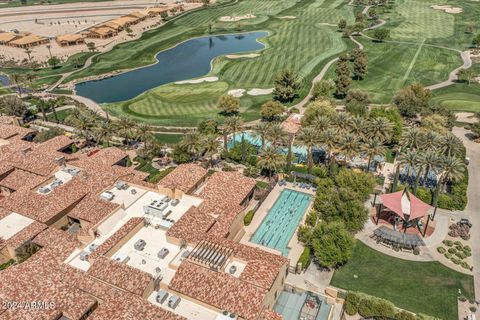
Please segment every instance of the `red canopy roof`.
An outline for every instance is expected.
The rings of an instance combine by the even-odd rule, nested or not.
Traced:
[[[392,193],[379,195],[385,207],[394,212],[405,220],[411,220],[422,217],[427,215],[429,210],[431,210],[433,207],[425,203],[416,197],[405,189],[405,190]],[[409,216],[406,218],[405,216]]]

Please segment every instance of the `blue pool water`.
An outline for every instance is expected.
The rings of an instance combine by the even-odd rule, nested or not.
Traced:
[[[292,148],[292,152],[295,156],[295,162],[306,162],[307,156],[307,151],[305,147],[294,146]],[[252,135],[247,131],[244,135],[245,141],[255,146],[259,149],[261,146],[261,139]],[[242,138],[242,134],[236,134],[235,137],[228,142],[228,147],[231,148],[234,146],[234,143],[241,143]],[[281,153],[286,155],[288,152],[288,148],[282,148]],[[270,143],[266,142],[267,146]]]
[[[250,241],[254,243],[278,250],[286,257],[289,251],[288,244],[296,229],[300,221],[307,209],[311,200],[311,195],[289,189],[284,189],[279,196],[254,234]]]
[[[264,45],[257,41],[258,38],[266,36],[268,32],[250,32],[246,33],[212,36],[197,38],[186,41],[170,49],[159,52],[156,56],[158,63],[104,79],[84,82],[76,85],[77,94],[91,99],[98,103],[105,103],[116,102],[130,99],[152,88],[172,82],[200,77],[210,72],[212,59],[222,55],[263,49]]]

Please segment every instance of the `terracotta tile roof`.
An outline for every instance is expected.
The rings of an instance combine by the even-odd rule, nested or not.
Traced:
[[[93,277],[111,284],[117,287],[137,295],[142,295],[152,280],[152,276],[149,274],[138,269],[134,268],[122,263],[120,263],[105,257],[98,257],[89,269],[87,274]]]
[[[24,228],[16,234],[14,235],[4,242],[4,246],[5,245],[14,249],[18,248],[26,242],[33,239],[36,236],[45,229],[48,227],[46,225],[35,221],[34,220],[31,224]]]
[[[138,224],[143,223],[144,219],[141,217],[133,217],[119,229],[111,236],[104,242],[93,252],[91,253],[90,258],[92,260],[107,253],[111,249],[138,225]]]
[[[178,269],[174,277],[170,283],[169,288],[207,304],[215,307],[221,310],[226,310],[246,319],[256,319],[262,310],[263,301],[267,292],[265,289],[256,286],[245,282],[231,275],[221,272],[216,272],[193,263],[185,259]]]
[[[291,114],[285,121],[281,123],[282,128],[288,133],[293,134],[295,134],[300,130],[301,126],[301,118],[302,116],[298,114]]]
[[[156,306],[145,300],[131,294],[125,293],[119,293],[114,299],[110,299],[101,304],[92,314],[88,319],[91,320],[148,320],[182,320],[186,318],[180,316]]]
[[[45,177],[26,171],[19,169],[15,169],[3,179],[0,176],[0,185],[8,188],[13,190],[17,190],[23,187],[28,188],[32,188],[39,185],[45,181]]]
[[[68,215],[74,218],[85,220],[95,224],[100,221],[106,216],[112,213],[118,209],[121,205],[101,199],[97,194],[90,194],[79,202],[71,212]]]
[[[166,188],[175,189],[179,189],[186,193],[193,191],[192,188],[196,185],[203,179],[208,175],[208,171],[200,166],[195,164],[182,164],[177,167],[160,181],[158,184]]]
[[[26,35],[20,38],[9,42],[9,44],[20,45],[34,44],[43,41],[48,41],[48,38],[39,36],[32,34],[28,34],[30,35]]]
[[[196,207],[192,206],[187,211],[167,232],[167,236],[176,238],[183,239],[190,243],[195,243],[203,239],[210,228],[215,224],[216,220],[212,217],[201,212]]]
[[[3,139],[9,139],[17,135],[21,137],[19,138],[23,138],[35,132],[35,131],[30,129],[19,126],[0,123],[0,138]]]
[[[80,247],[81,245],[76,236],[74,235],[53,227],[48,227],[36,236],[33,240],[33,242],[43,247],[57,248],[57,250],[64,251],[69,254],[71,253],[71,247]]]

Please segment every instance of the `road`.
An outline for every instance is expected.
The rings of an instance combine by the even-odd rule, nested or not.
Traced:
[[[462,214],[468,216],[473,225],[473,228],[471,232],[472,242],[472,252],[474,277],[475,293],[476,299],[480,300],[480,213],[480,154],[480,146],[476,143],[465,136],[471,131],[459,127],[453,127],[453,133],[461,139],[466,148],[467,157],[471,158],[468,166],[469,180],[467,193],[468,197],[468,203]],[[477,311],[476,316],[480,317],[480,311]]]

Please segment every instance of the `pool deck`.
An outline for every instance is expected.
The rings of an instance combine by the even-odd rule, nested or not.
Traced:
[[[298,187],[294,187],[292,183],[287,183],[287,186],[280,186],[277,184],[258,209],[250,225],[244,227],[245,233],[240,241],[242,243],[261,248],[264,250],[278,254],[282,253],[274,249],[250,242],[251,238],[262,222],[284,189],[290,189],[296,191],[305,193],[313,196],[316,194],[311,190],[303,189]],[[297,240],[297,228],[288,245],[290,249],[287,259],[290,259],[290,265],[295,267],[298,260],[304,249],[304,245]],[[313,202],[313,197],[312,200],[304,214],[299,225],[304,223],[307,214],[311,209]]]

